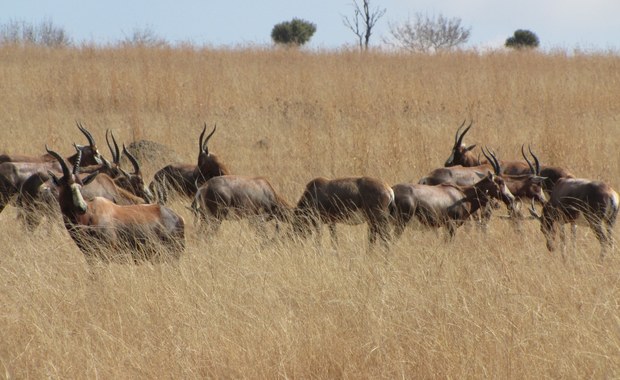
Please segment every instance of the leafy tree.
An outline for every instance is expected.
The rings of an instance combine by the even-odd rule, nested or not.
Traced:
[[[354,8],[354,17],[350,18],[346,16],[343,16],[343,24],[352,31],[357,37],[360,50],[362,49],[367,50],[369,45],[370,38],[372,34],[374,27],[377,22],[386,12],[385,8],[382,9],[378,7],[372,12],[370,8],[370,0],[363,0],[361,7],[356,0],[352,4]]]
[[[272,30],[271,35],[272,40],[277,44],[293,45],[300,46],[308,42],[316,31],[316,25],[303,19],[293,18],[292,20],[280,23],[275,25]]]
[[[531,31],[527,30],[520,29],[515,31],[513,36],[508,38],[505,43],[506,47],[518,49],[527,48],[535,48],[539,46],[539,39],[537,35]]]
[[[12,20],[7,23],[0,26],[0,44],[32,44],[50,47],[59,47],[68,46],[72,43],[70,38],[63,28],[55,25],[50,19],[40,22],[37,26],[23,21],[18,21]]]
[[[385,42],[413,52],[431,52],[452,49],[467,42],[470,36],[471,28],[467,28],[461,25],[461,18],[447,18],[440,14],[436,17],[417,13],[412,21],[411,19],[400,25],[390,25],[390,32],[392,39]]]

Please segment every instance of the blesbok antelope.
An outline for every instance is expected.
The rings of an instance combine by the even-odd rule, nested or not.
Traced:
[[[112,131],[107,130],[106,133],[106,140],[112,156],[112,164],[106,160],[104,162],[105,167],[99,170],[101,172],[107,174],[112,178],[117,186],[143,199],[147,203],[151,203],[154,199],[153,195],[149,188],[145,185],[139,162],[127,149],[124,143],[122,153],[126,156],[133,166],[133,172],[129,173],[122,168],[120,163],[121,157],[121,152]],[[110,132],[113,148],[108,138],[108,132]]]
[[[523,217],[521,213],[520,208],[522,202],[531,200],[537,202],[542,205],[547,201],[543,190],[543,184],[546,178],[539,175],[540,171],[540,166],[537,158],[530,149],[530,154],[535,158],[535,166],[529,160],[525,154],[523,145],[522,147],[522,154],[530,169],[529,174],[513,175],[502,174],[501,176],[504,180],[508,188],[515,198],[515,204],[510,210],[510,219],[518,223]],[[492,165],[496,175],[500,175],[501,170],[499,161],[494,152],[489,151],[488,153],[482,148],[483,154]],[[489,212],[483,214],[486,219],[490,218]]]
[[[565,247],[565,241],[564,224],[571,223],[573,244],[575,245],[577,220],[583,219],[595,233],[601,245],[601,259],[608,248],[614,249],[613,228],[617,218],[620,201],[619,194],[607,184],[603,182],[577,178],[561,178],[557,182],[548,202],[543,207],[541,216],[532,206],[530,210],[531,215],[541,222],[541,230],[546,239],[546,244],[549,251],[555,251],[555,240],[558,227],[560,231],[560,235],[563,251]]]
[[[337,244],[336,223],[355,225],[368,223],[368,232],[369,248],[375,244],[378,236],[387,247],[390,239],[390,208],[393,204],[394,198],[394,193],[388,184],[378,179],[367,177],[357,177],[330,179],[320,177],[312,180],[307,184],[304,192],[294,209],[293,226],[294,231],[303,238],[309,232],[316,231],[318,239],[320,235],[322,223],[328,225],[333,245]]]
[[[18,216],[25,225],[28,230],[33,231],[40,223],[44,216],[51,220],[55,215],[59,215],[57,206],[58,190],[53,181],[49,173],[35,173],[24,182],[18,192],[16,203],[18,210]],[[78,177],[83,178],[98,172],[95,178],[82,187],[81,191],[83,196],[87,200],[91,200],[97,197],[105,198],[119,205],[136,205],[149,203],[148,200],[118,185],[118,182],[105,173],[96,171],[92,173],[79,173]]]
[[[177,261],[185,247],[184,219],[167,207],[155,204],[120,206],[104,198],[96,197],[89,201],[85,200],[81,192],[83,186],[98,176],[97,172],[90,174],[82,181],[77,175],[79,168],[79,156],[72,172],[60,154],[46,148],[47,151],[58,160],[62,168],[62,177],[58,178],[53,172],[49,172],[58,190],[58,201],[66,228],[73,240],[85,255],[89,262],[95,259],[111,260],[109,256],[101,251],[128,250],[133,261],[165,259],[169,256]]]
[[[514,197],[507,187],[502,177],[496,175],[489,171],[484,178],[469,186],[457,186],[452,184],[428,185],[402,183],[392,187],[395,199],[394,206],[391,211],[392,220],[395,225],[395,237],[401,236],[405,228],[414,217],[423,225],[436,228],[446,227],[448,234],[448,239],[452,240],[458,227],[474,213],[478,210],[485,207],[490,199],[498,199],[511,208],[514,201]]]
[[[61,168],[56,160],[48,154],[40,156],[34,157],[18,155],[6,155],[0,155],[0,175],[2,184],[11,183],[12,186],[3,185],[0,189],[0,213],[10,201],[11,202],[25,181],[31,176],[36,173],[45,173],[49,170],[59,172]],[[99,152],[94,139],[88,130],[78,123],[78,129],[87,137],[89,144],[88,146],[75,145],[78,152],[82,154],[83,160],[87,165],[98,165],[102,163],[103,159]],[[66,159],[72,165],[75,163],[78,153],[76,153]]]
[[[87,138],[89,145],[77,145],[82,154],[82,164],[87,166],[90,165],[97,165],[102,163],[103,159],[99,152],[93,136],[81,123],[77,122],[77,127],[84,135]],[[15,154],[0,154],[0,163],[9,162],[47,163],[50,163],[55,166],[60,170],[60,167],[55,159],[50,155],[46,153],[41,156],[30,156]],[[75,164],[77,157],[77,153],[76,153],[66,159],[71,165]]]
[[[279,228],[279,223],[290,220],[291,207],[282,196],[277,193],[267,179],[260,177],[249,177],[234,175],[226,175],[211,178],[199,188],[192,203],[192,209],[212,232],[217,232],[223,220],[230,219],[249,219],[253,226],[264,235],[264,222],[275,219],[277,232]]]
[[[455,142],[450,155],[443,166],[448,167],[454,167],[458,166],[467,167],[477,167],[479,171],[481,166],[486,166],[490,162],[482,160],[472,152],[476,144],[467,146],[462,142],[465,135],[471,128],[472,122],[461,134],[460,132],[465,123],[465,120],[457,130],[455,137]],[[542,185],[544,191],[548,194],[552,191],[555,184],[560,178],[575,178],[568,170],[560,167],[545,165],[540,165],[540,170],[538,175],[545,178],[545,180]],[[528,174],[530,171],[530,164],[520,161],[511,161],[503,160],[498,163],[500,163],[502,174],[515,175]]]
[[[491,164],[488,160],[480,160],[479,157],[474,154],[473,149],[477,146],[475,144],[467,146],[462,142],[465,135],[470,129],[473,123],[472,123],[459,135],[461,128],[465,125],[465,120],[457,130],[455,137],[455,143],[452,149],[449,157],[444,164],[445,167],[453,167],[459,165],[465,167],[479,167]],[[520,161],[516,161],[500,160],[501,174],[513,175],[528,174],[530,169],[527,163]]]
[[[201,185],[211,178],[217,176],[230,174],[229,170],[225,166],[216,155],[210,153],[208,149],[208,142],[216,130],[216,125],[203,142],[203,138],[207,128],[206,122],[199,138],[199,151],[197,164],[170,164],[159,170],[154,175],[153,181],[149,184],[149,188],[156,197],[159,203],[164,204],[167,202],[167,194],[172,191],[187,197],[193,197],[197,190],[197,187]]]
[[[470,123],[461,134],[459,134],[465,123],[465,119],[457,130],[455,137],[455,141],[450,155],[444,164],[445,167],[450,167],[459,165],[469,167],[474,166],[478,166],[482,164],[479,159],[472,151],[476,147],[476,143],[467,147],[463,142],[463,139],[466,133],[469,131],[473,124],[473,122]]]

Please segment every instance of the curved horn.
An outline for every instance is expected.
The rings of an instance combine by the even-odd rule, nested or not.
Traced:
[[[48,154],[52,156],[58,161],[61,166],[63,174],[63,177],[68,178],[70,177],[70,172],[68,167],[65,161],[57,152],[49,150],[49,149],[46,144],[45,148]]]
[[[134,168],[134,173],[132,173],[138,175],[141,173],[139,164],[137,160],[127,149],[124,143],[123,145],[123,152],[127,157],[132,164]]]
[[[481,149],[487,161],[493,168],[496,175],[500,175],[500,168],[498,162],[497,163],[495,156],[488,150],[489,149],[485,147]]]
[[[536,175],[537,173],[535,168],[531,162],[527,157],[525,154],[524,149],[524,144],[522,144],[521,151],[523,157],[527,163],[530,169],[530,171],[531,173]]]
[[[205,139],[202,151],[208,153],[208,142],[214,133],[215,133],[217,125],[215,124],[213,129]],[[206,127],[206,122],[205,124],[205,129]]]
[[[540,175],[540,164],[539,160],[536,155],[532,152],[531,147],[532,146],[528,145],[528,149],[530,154],[531,154],[535,161],[536,170],[535,173],[536,175]]]
[[[112,159],[114,163],[118,163],[117,155],[110,142],[109,137],[110,130],[108,129],[107,128],[105,137],[106,139],[106,143],[109,149],[112,156]]]
[[[455,145],[455,147],[457,147],[461,145],[464,137],[467,132],[469,131],[473,124],[473,120],[466,129],[462,132]]]
[[[77,126],[82,133],[86,136],[91,147],[93,147],[95,146],[95,142],[93,137],[91,133],[85,128],[84,128],[80,122],[76,122]]]
[[[108,134],[106,130],[106,141],[110,150],[112,154],[113,159],[113,163],[118,164],[116,165],[120,164],[120,161],[121,155],[119,147],[114,136],[113,131],[110,131],[112,142],[114,146],[114,152],[112,149],[108,140]]]
[[[459,133],[461,129],[465,124],[466,120],[463,120],[462,124],[459,127],[456,132],[455,137],[455,145],[453,146],[457,147],[459,144],[458,145],[459,137]]]
[[[200,155],[203,151],[203,138],[206,131],[207,126],[205,121],[204,127],[200,135],[199,140],[199,153]]]
[[[494,151],[489,150],[489,154],[490,153],[492,158],[493,158],[494,165],[496,172],[497,176],[501,174],[501,166],[498,160]]]
[[[75,161],[75,166],[74,164],[72,173],[76,176],[79,172],[80,165],[82,157],[82,149],[80,149],[74,142],[74,146],[77,151],[77,157]]]

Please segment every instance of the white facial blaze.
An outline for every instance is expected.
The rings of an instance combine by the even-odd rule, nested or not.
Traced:
[[[514,201],[514,195],[510,192],[505,183],[502,186],[502,192],[512,201]]]
[[[74,206],[83,212],[87,211],[87,205],[83,198],[83,197],[80,191],[81,186],[77,184],[72,184],[70,187],[71,189],[73,201]]]

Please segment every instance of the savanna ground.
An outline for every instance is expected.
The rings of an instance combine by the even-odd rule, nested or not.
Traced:
[[[8,207],[0,216],[0,377],[15,378],[412,378],[446,377],[457,378],[612,378],[620,376],[620,250],[599,261],[599,246],[591,232],[579,227],[576,251],[568,250],[566,260],[547,251],[537,223],[529,221],[519,234],[504,220],[493,218],[487,236],[475,229],[460,228],[453,244],[433,232],[408,230],[388,253],[367,250],[365,227],[338,227],[340,243],[334,251],[325,232],[320,248],[312,240],[276,243],[262,241],[245,223],[227,222],[216,237],[204,238],[193,225],[188,200],[177,199],[170,205],[187,219],[187,249],[179,265],[101,265],[89,270],[83,257],[60,223],[48,223],[29,236],[16,221],[16,208]],[[265,176],[293,204],[310,178],[369,174],[393,184],[417,179],[446,160],[457,128],[464,118],[475,122],[465,141],[493,147],[501,158],[518,159],[521,143],[531,143],[543,162],[566,167],[578,176],[603,180],[620,189],[620,58],[614,54],[462,53],[435,56],[256,50],[144,49],[56,49],[0,47],[0,151],[42,154],[45,144],[69,156],[73,141],[84,142],[74,123],[78,119],[93,132],[103,152],[105,129],[112,128],[121,141],[148,139],[171,146],[186,163],[196,161],[198,135],[204,123],[219,126],[209,145],[237,174]],[[150,178],[161,163],[143,162],[144,172]]]

